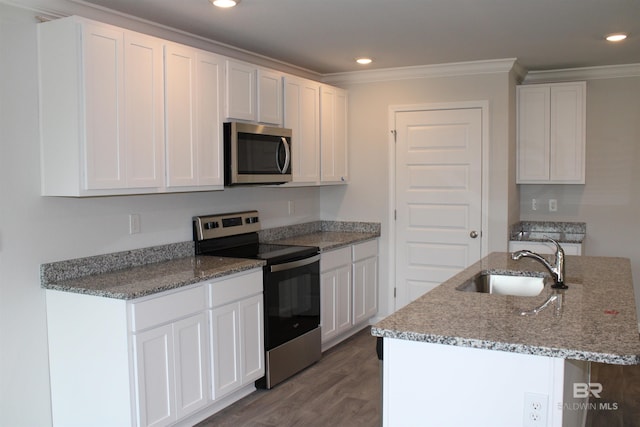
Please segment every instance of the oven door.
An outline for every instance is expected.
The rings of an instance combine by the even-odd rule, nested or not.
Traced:
[[[305,333],[318,327],[320,323],[320,297],[319,254],[311,257],[265,267],[264,278],[265,320],[265,342],[266,350],[270,350]]]

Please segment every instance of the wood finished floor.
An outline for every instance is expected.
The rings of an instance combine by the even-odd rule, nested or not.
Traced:
[[[342,343],[324,353],[320,361],[293,377],[269,390],[259,390],[219,412],[198,425],[198,427],[250,427],[339,426],[380,426],[380,371],[375,349],[376,339],[371,336],[369,326]]]
[[[197,427],[284,427],[365,426],[376,427],[381,425],[380,384],[379,364],[375,351],[375,337],[370,336],[370,328],[367,327],[346,341],[324,353],[321,361],[270,390],[259,390],[203,421]],[[611,408],[617,406],[618,410],[588,410],[586,427],[640,427],[640,366],[607,365],[592,363],[592,382],[600,382],[603,386],[601,397],[596,403],[609,403]]]

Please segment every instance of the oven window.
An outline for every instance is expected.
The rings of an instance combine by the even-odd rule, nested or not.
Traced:
[[[265,343],[268,351],[319,326],[320,318],[319,261],[309,265],[275,273],[265,272],[265,312],[266,316],[265,329]]]

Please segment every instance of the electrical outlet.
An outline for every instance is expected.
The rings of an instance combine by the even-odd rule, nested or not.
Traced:
[[[294,201],[288,201],[288,211],[289,215],[293,215],[295,212],[295,205]]]
[[[129,234],[135,234],[140,233],[141,229],[140,218],[140,214],[130,214],[129,217]]]
[[[534,212],[535,211],[537,210],[537,199],[534,198],[532,199],[531,208]]]
[[[547,416],[548,396],[543,394],[531,393],[525,393],[524,398],[523,427],[542,427],[547,426]]]
[[[557,201],[557,199],[550,199],[549,202],[549,211],[552,212],[556,212],[558,208]]]

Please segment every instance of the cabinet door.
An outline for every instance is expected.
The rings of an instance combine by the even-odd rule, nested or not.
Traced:
[[[282,101],[283,97],[283,92],[282,75],[276,72],[262,69],[258,69],[257,74],[258,89],[257,94],[257,104],[258,122],[282,126],[283,120],[283,105]]]
[[[586,82],[573,82],[541,85],[521,86],[517,87],[518,107],[518,162],[517,183],[585,184],[585,108]]]
[[[517,154],[518,159],[517,170],[518,182],[544,182],[549,180],[550,138],[550,90],[548,85],[533,85],[531,86],[521,86],[517,88],[517,95],[518,99],[517,106],[517,131],[518,135]]]
[[[133,335],[134,345],[134,357],[136,365],[136,389],[138,405],[138,426],[166,426],[176,420],[176,409],[174,372],[173,335],[172,325],[167,325]]]
[[[550,101],[550,111],[551,115],[550,122],[550,181],[556,183],[576,183],[583,184],[585,180],[585,93],[586,84],[582,82],[561,84],[551,86]]]
[[[166,119],[167,187],[192,186],[197,185],[197,177],[195,159],[197,151],[197,144],[195,132],[195,107],[194,90],[196,83],[196,64],[195,51],[187,47],[178,45],[167,45],[165,49],[166,101],[165,111]]]
[[[177,322],[173,324],[174,342],[176,390],[176,414],[179,419],[207,405],[210,392],[209,376],[209,343],[207,330],[208,320],[205,312],[199,314]]]
[[[242,372],[241,377],[242,385],[256,380],[264,375],[265,370],[264,361],[264,339],[263,295],[256,295],[256,296],[243,300],[239,302],[240,322],[240,343],[241,365]]]
[[[357,324],[370,318],[377,313],[377,301],[378,261],[376,256],[355,262],[353,266],[353,293],[354,297],[353,306],[354,324]]]
[[[352,287],[351,266],[347,266],[337,270],[337,284],[336,318],[336,324],[338,333],[348,330],[352,324]]]
[[[223,57],[198,50],[196,57],[196,115],[197,163],[197,183],[201,186],[214,186],[222,188],[224,183],[223,166],[223,137],[221,108],[222,104],[223,82]]]
[[[227,60],[226,65],[226,116],[230,119],[237,119],[251,121],[256,121],[257,117],[256,110],[256,75],[257,71],[256,67],[245,63]]]
[[[323,343],[338,335],[351,327],[351,265],[346,265],[333,270],[321,273],[321,315],[322,337]]]
[[[321,319],[322,341],[325,342],[334,337],[337,333],[337,320],[336,311],[337,289],[337,270],[332,270],[330,271],[321,273]]]
[[[348,164],[346,128],[347,124],[346,117],[346,108],[347,98],[345,90],[323,85],[321,91],[321,96],[320,100],[321,108],[320,118],[321,124],[321,181],[327,183],[333,182],[338,183],[345,183],[348,179]]]
[[[179,45],[167,45],[165,57],[166,91],[167,187],[175,187],[218,186],[222,188],[223,183],[222,164],[222,127],[220,115],[221,79],[222,60],[216,55]]]
[[[213,399],[217,399],[237,389],[241,384],[240,367],[239,338],[240,334],[239,329],[239,307],[237,303],[232,303],[211,310],[212,357],[213,363],[212,369],[213,379]]]
[[[82,27],[85,104],[85,125],[86,143],[84,153],[84,188],[88,190],[126,188],[125,136],[124,127],[120,124],[125,122],[124,105],[124,32],[115,28],[87,23]]]
[[[155,38],[136,33],[126,32],[124,38],[125,67],[124,90],[125,109],[124,122],[126,145],[126,169],[127,187],[134,188],[164,187],[164,130],[163,53],[161,41]]]
[[[284,127],[292,129],[292,164],[293,182],[318,183],[320,179],[320,126],[319,122],[320,116],[320,83],[309,80],[286,76],[284,88],[285,96],[285,106]]]

